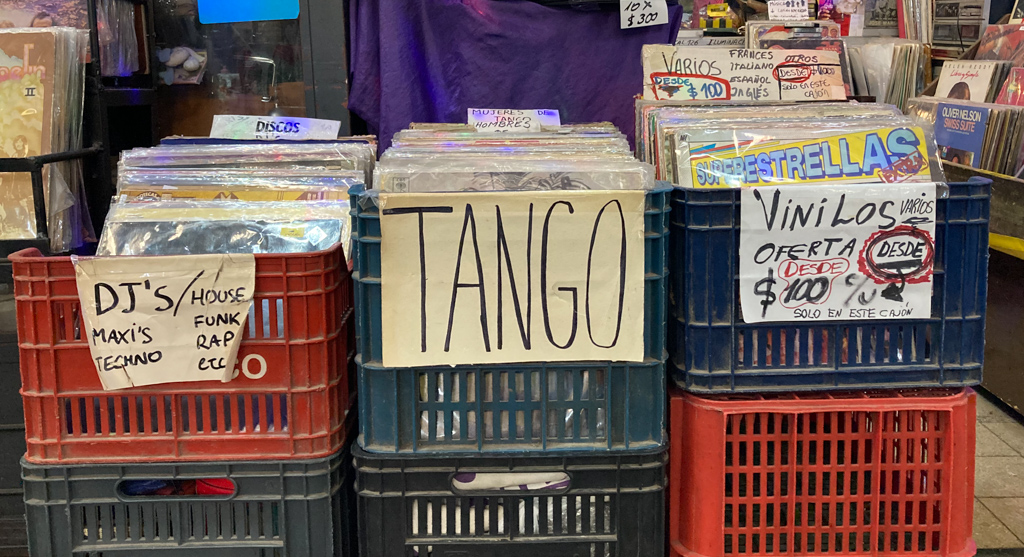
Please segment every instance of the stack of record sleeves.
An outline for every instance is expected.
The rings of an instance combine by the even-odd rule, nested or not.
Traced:
[[[127,151],[119,164],[118,192],[109,212],[97,251],[98,255],[163,255],[217,253],[294,253],[324,250],[341,241],[347,248],[350,237],[348,189],[355,184],[366,185],[375,165],[374,145],[364,142],[340,142],[234,143],[215,145],[177,144]]]

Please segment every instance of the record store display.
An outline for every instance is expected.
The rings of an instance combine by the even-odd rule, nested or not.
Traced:
[[[654,162],[659,177],[684,187],[731,187],[788,183],[823,183],[888,181],[898,173],[900,180],[938,181],[942,176],[930,127],[920,127],[907,117],[897,114],[892,106],[841,103],[813,105],[670,107],[641,108],[638,100],[638,114],[645,114],[648,124],[643,135],[642,159]]]
[[[1023,162],[1020,158],[1024,128],[1024,107],[932,97],[917,97],[909,101],[909,115],[923,126],[934,126],[936,140],[942,159],[972,167],[1008,175],[1017,175]]]
[[[4,62],[0,76],[0,158],[11,157],[21,158],[77,149],[82,146],[82,117],[84,89],[84,60],[80,54],[88,36],[85,32],[64,26],[42,29],[0,28],[0,61]],[[94,237],[85,202],[81,161],[67,161],[46,166],[43,173],[44,191],[51,250],[58,252],[75,249]],[[36,238],[35,203],[30,175],[26,173],[0,173],[0,240]]]
[[[958,60],[956,61],[944,61],[937,85],[935,96],[940,97],[978,102],[992,102],[1000,90],[1011,69],[1011,63],[1007,61],[980,61]]]
[[[566,128],[535,134],[489,134],[474,132],[427,131],[415,129],[406,130],[396,134],[392,147],[383,154],[376,170],[374,186],[382,192],[535,191],[556,190],[648,190],[653,184],[652,168],[633,159],[624,136],[617,130],[585,130]]]
[[[251,142],[172,142],[168,145],[130,150],[121,155],[118,188],[96,251],[100,255],[164,255],[218,253],[292,253],[324,250],[340,242],[347,248],[351,234],[348,189],[356,185],[369,185],[376,157],[373,144],[358,142],[298,143]]]
[[[0,0],[0,314],[17,417],[0,426],[18,455],[0,464],[0,513],[14,494],[17,521],[0,514],[0,548],[8,529],[25,538],[28,555],[256,555],[277,557],[732,557],[794,555],[974,557],[978,547],[994,547],[974,523],[977,418],[1013,410],[978,399],[993,349],[985,334],[1019,331],[1024,298],[988,284],[990,273],[1012,269],[997,253],[1024,259],[1024,238],[1002,233],[1024,222],[1013,199],[1024,192],[1024,24],[983,24],[999,15],[981,0],[590,1],[591,0],[267,2],[167,0]],[[1010,298],[1021,310],[986,314],[987,305]]]

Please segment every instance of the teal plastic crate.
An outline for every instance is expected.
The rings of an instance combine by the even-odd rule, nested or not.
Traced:
[[[365,363],[380,363],[382,359],[381,276],[381,232],[376,190],[365,191],[358,186],[350,189],[352,210],[353,242],[353,277],[355,284],[356,325],[358,352]],[[667,303],[666,299],[668,267],[667,257],[671,185],[660,181],[657,187],[646,194],[645,219],[645,305],[644,328],[645,358],[664,362],[666,357],[665,342]]]
[[[664,440],[665,393],[665,363],[652,360],[642,363],[615,363],[523,364],[445,367],[387,368],[358,361],[360,447],[375,453],[428,453],[558,451],[631,451],[661,447]]]

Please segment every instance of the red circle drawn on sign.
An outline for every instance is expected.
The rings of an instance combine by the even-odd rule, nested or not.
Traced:
[[[773,70],[772,73],[773,77],[776,81],[790,83],[803,83],[807,81],[811,78],[813,71],[809,65],[794,61],[787,61],[778,64]],[[795,69],[804,70],[797,77],[787,78],[780,77],[779,72],[780,69]]]
[[[858,264],[861,273],[870,278],[878,284],[886,284],[904,281],[908,284],[924,283],[928,281],[932,275],[935,252],[934,240],[928,232],[908,225],[901,225],[892,229],[876,232],[866,240],[859,255]],[[903,236],[925,242],[926,253],[917,267],[905,272],[895,271],[881,268],[875,260],[874,248],[882,242]]]

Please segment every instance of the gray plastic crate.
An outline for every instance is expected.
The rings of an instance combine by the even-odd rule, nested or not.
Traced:
[[[354,500],[350,450],[348,446],[329,458],[311,460],[169,464],[39,466],[22,461],[22,475],[25,485],[29,548],[31,557],[61,557],[75,555],[140,555],[302,557],[356,556],[355,513],[350,507]],[[155,479],[182,482],[208,478],[230,478],[235,484],[233,495],[126,495],[126,482]]]

